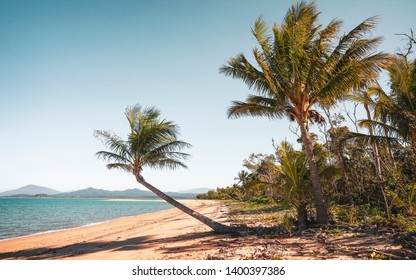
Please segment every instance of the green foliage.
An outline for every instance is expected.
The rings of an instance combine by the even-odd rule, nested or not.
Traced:
[[[255,23],[252,32],[258,44],[253,50],[254,64],[244,55],[240,54],[228,60],[220,69],[221,73],[244,82],[255,94],[249,95],[245,101],[234,101],[228,111],[229,117],[258,116],[273,119],[287,117],[299,125],[301,134],[298,142],[302,144],[302,150],[295,150],[290,143],[284,142],[277,146],[275,155],[251,154],[243,163],[243,169],[237,175],[236,184],[213,191],[201,197],[216,199],[229,199],[241,201],[251,201],[253,205],[266,205],[274,201],[290,207],[292,213],[297,212],[297,224],[315,219],[319,222],[325,207],[317,207],[328,202],[331,206],[331,216],[335,222],[360,225],[371,224],[391,226],[413,231],[416,211],[416,60],[409,59],[413,36],[407,54],[391,56],[373,52],[380,42],[380,37],[368,38],[369,32],[374,29],[378,18],[371,17],[343,36],[338,37],[341,21],[333,20],[325,27],[317,24],[318,12],[315,3],[302,2],[293,5],[287,13],[283,23],[270,28],[261,17]],[[346,96],[355,103],[354,116],[332,112],[332,106]],[[377,82],[377,74],[382,67],[388,71],[390,79],[390,92],[386,93]],[[319,130],[324,135],[322,144],[309,130],[309,124],[320,123]],[[367,119],[357,120],[356,110],[361,104]],[[354,131],[343,124],[348,117],[355,127]],[[317,192],[324,191],[325,200],[317,201]],[[290,215],[286,213],[283,224],[289,227]],[[314,202],[316,211],[311,206]]]
[[[244,54],[240,54],[230,59],[220,69],[220,73],[242,81],[251,89],[255,91],[255,95],[249,95],[245,101],[234,101],[228,110],[228,116],[237,118],[246,116],[255,117],[266,117],[270,119],[279,119],[286,117],[297,123],[301,131],[301,140],[307,156],[318,222],[324,224],[328,223],[327,205],[323,196],[323,192],[312,148],[311,134],[307,125],[316,123],[321,124],[325,122],[324,118],[318,110],[319,107],[331,107],[361,84],[363,79],[368,79],[381,70],[381,66],[387,58],[386,54],[373,52],[381,41],[381,37],[367,38],[367,35],[376,27],[377,17],[372,17],[367,19],[345,35],[339,36],[341,21],[334,19],[325,27],[318,23],[319,12],[315,3],[302,1],[292,5],[286,14],[283,22],[279,25],[275,24],[271,29],[260,16],[252,29],[252,33],[259,45],[253,49],[255,64],[251,63]]]
[[[274,203],[273,199],[268,197],[255,197],[251,199],[250,198],[250,202],[256,204],[270,204]]]
[[[412,232],[416,233],[416,216],[412,216],[397,214],[399,215],[394,215],[391,221],[390,225],[401,230],[408,232]]]
[[[355,206],[336,205],[336,206],[331,208],[331,210],[333,214],[333,219],[336,223],[343,224],[348,224],[353,225],[358,223],[357,210]]]
[[[241,187],[237,185],[233,185],[233,186],[222,188],[218,188],[215,190],[211,190],[209,191],[205,194],[198,194],[197,197],[199,199],[223,200],[241,200],[244,195],[242,192]]]
[[[286,212],[283,217],[283,219],[282,224],[286,231],[290,232],[289,233],[293,231],[294,224],[293,220],[294,220],[290,213]]]
[[[410,232],[416,232],[416,216],[407,214],[393,214],[390,220],[385,218],[384,212],[382,208],[373,206],[369,204],[364,204],[356,206],[346,206],[338,205],[330,209],[333,213],[334,219],[338,224],[345,224],[367,226],[375,225],[385,227],[392,227],[403,231]]]

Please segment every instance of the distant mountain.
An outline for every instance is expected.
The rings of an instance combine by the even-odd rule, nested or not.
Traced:
[[[32,185],[28,185],[17,189],[3,192],[0,193],[0,196],[9,196],[28,195],[33,196],[42,194],[47,195],[54,195],[62,193],[58,191],[50,188],[40,186]]]
[[[136,188],[132,189],[128,189],[121,191],[110,191],[101,189],[93,188],[88,188],[75,191],[71,192],[60,192],[56,190],[49,188],[33,185],[28,185],[17,189],[4,192],[0,193],[0,196],[36,196],[43,195],[60,197],[95,198],[93,197],[100,198],[145,198],[157,198],[156,195],[149,191],[144,191]],[[188,191],[176,192],[166,192],[166,194],[172,197],[177,198],[196,198],[196,195],[200,193],[205,193],[210,189],[193,189]]]
[[[122,191],[111,191],[100,189],[93,188],[89,188],[83,189],[71,192],[67,192],[59,194],[58,196],[73,197],[155,197],[152,193],[144,191],[137,189],[130,189]]]
[[[186,193],[199,194],[206,193],[211,190],[213,189],[210,188],[193,188],[195,189],[191,189],[178,192],[181,193]]]
[[[63,197],[86,197],[91,198],[96,197],[103,198],[101,197],[124,198],[157,198],[157,196],[151,192],[137,189],[137,188],[120,191],[110,191],[101,189],[91,188],[88,188],[80,190],[71,192],[61,193],[56,196]],[[185,193],[171,192],[167,192],[168,195],[177,198],[195,198],[197,194],[193,193]]]

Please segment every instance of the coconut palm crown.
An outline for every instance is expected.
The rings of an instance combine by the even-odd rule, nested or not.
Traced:
[[[181,151],[192,146],[188,143],[178,139],[178,126],[172,122],[160,118],[160,111],[153,107],[149,108],[143,108],[139,105],[126,108],[125,115],[131,128],[126,141],[109,131],[95,130],[95,136],[100,139],[110,151],[100,151],[96,153],[97,156],[108,162],[107,169],[120,169],[133,174],[136,178],[137,182],[141,184],[161,198],[175,207],[205,224],[211,228],[216,232],[221,233],[231,232],[232,228],[214,221],[182,204],[145,181],[141,174],[144,167],[173,169],[180,168],[187,168],[184,162],[190,155]]]
[[[381,41],[381,37],[367,38],[368,33],[374,28],[377,22],[377,17],[370,17],[349,32],[342,36],[338,36],[342,22],[335,19],[324,27],[318,23],[318,11],[315,3],[300,2],[291,6],[280,26],[274,25],[269,33],[269,27],[261,17],[255,22],[252,32],[259,46],[253,49],[253,54],[256,64],[252,64],[243,53],[228,60],[226,64],[220,67],[220,72],[233,78],[242,80],[251,89],[255,90],[259,94],[247,96],[246,101],[234,101],[228,111],[228,116],[235,118],[244,116],[261,117],[267,117],[273,119],[279,119],[285,116],[299,124],[303,146],[307,154],[313,189],[318,223],[323,224],[328,223],[328,213],[313,153],[312,144],[308,124],[313,123],[323,123],[324,119],[318,111],[317,106],[328,107],[332,106],[352,90],[359,87],[361,81],[381,70],[382,63],[387,59],[387,55],[373,52]]]
[[[178,140],[178,131],[179,127],[174,123],[160,118],[160,111],[153,107],[147,108],[143,108],[139,105],[126,107],[125,115],[129,123],[130,132],[126,141],[118,136],[108,131],[95,130],[95,135],[103,141],[104,145],[112,151],[100,151],[96,153],[97,156],[108,162],[107,169],[120,169],[132,173],[136,176],[140,176],[144,167],[167,169],[188,168],[184,162],[190,155],[181,151],[186,148],[190,148],[191,144]]]

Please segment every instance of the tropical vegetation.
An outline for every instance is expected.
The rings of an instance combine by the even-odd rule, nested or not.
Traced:
[[[319,13],[315,3],[300,2],[291,6],[280,26],[274,25],[270,31],[265,21],[260,17],[255,23],[252,32],[259,46],[253,49],[253,55],[257,66],[250,62],[245,55],[240,54],[230,59],[220,69],[221,73],[243,81],[251,89],[256,91],[258,95],[249,95],[245,102],[235,101],[228,111],[229,117],[240,117],[244,116],[265,117],[276,119],[287,117],[292,121],[296,122],[300,129],[303,148],[306,153],[318,223],[327,224],[329,220],[326,202],[313,149],[313,143],[309,129],[310,124],[325,122],[324,118],[317,109],[321,107],[329,108],[353,90],[359,87],[362,82],[381,70],[381,66],[386,62],[387,54],[373,52],[381,41],[380,37],[369,38],[365,37],[376,26],[377,18],[373,17],[367,19],[345,35],[339,36],[341,20],[332,20],[325,28],[318,23]]]
[[[291,6],[280,26],[276,24],[270,29],[261,17],[256,21],[252,31],[258,45],[253,51],[253,63],[243,53],[231,58],[220,69],[220,73],[242,81],[257,94],[248,95],[245,101],[234,101],[228,111],[228,117],[233,118],[246,116],[279,119],[286,117],[297,124],[300,133],[294,130],[301,145],[297,150],[294,144],[283,142],[278,145],[273,144],[275,154],[251,154],[243,163],[244,169],[238,173],[237,183],[208,192],[198,198],[224,199],[267,204],[277,203],[294,210],[294,217],[299,230],[311,223],[323,224],[334,223],[383,223],[416,231],[416,60],[411,58],[411,48],[416,43],[412,30],[410,35],[405,35],[409,42],[405,51],[393,55],[376,52],[382,38],[368,36],[378,21],[377,17],[370,17],[349,32],[339,37],[341,21],[333,19],[325,28],[318,23],[318,11],[315,3],[300,2]],[[382,70],[388,74],[390,90],[385,91],[380,84],[379,74]],[[342,110],[341,103],[348,103],[351,109]]]
[[[252,33],[259,45],[253,49],[253,63],[243,53],[231,58],[219,69],[220,73],[242,81],[255,93],[248,96],[245,101],[234,101],[228,110],[228,118],[251,117],[265,117],[276,121],[286,117],[298,127],[290,130],[297,135],[297,144],[286,141],[276,144],[273,140],[274,153],[268,154],[259,152],[250,154],[242,163],[243,169],[233,176],[235,183],[198,195],[199,199],[215,199],[245,202],[257,205],[266,205],[285,212],[282,222],[287,230],[301,230],[312,224],[321,226],[333,223],[389,225],[410,231],[416,231],[416,59],[412,58],[412,48],[416,43],[413,33],[404,36],[409,40],[405,50],[395,54],[376,52],[382,38],[370,36],[378,21],[378,17],[370,17],[340,37],[341,21],[334,18],[326,27],[318,23],[319,13],[315,2],[307,3],[302,1],[291,6],[281,24],[270,28],[261,17],[255,22]],[[178,139],[178,125],[160,118],[160,111],[154,108],[144,108],[137,105],[127,108],[125,112],[130,130],[126,140],[108,131],[95,130],[96,137],[102,140],[108,151],[98,151],[97,156],[105,160],[109,169],[121,169],[134,175],[137,181],[166,201],[220,233],[231,232],[237,229],[216,222],[188,208],[148,183],[142,176],[142,168],[186,168],[185,160],[190,156],[183,151],[191,145]],[[380,71],[386,73],[389,81],[387,89],[381,85]]]

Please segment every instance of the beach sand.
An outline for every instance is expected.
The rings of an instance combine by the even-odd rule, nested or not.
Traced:
[[[210,245],[213,241],[226,236],[214,234],[211,229],[195,219],[176,209],[172,209],[158,212],[113,220],[101,224],[36,235],[22,237],[10,240],[0,241],[0,259],[56,259],[109,260],[130,260],[134,259],[145,260],[184,259],[190,260],[195,259],[205,259],[205,256],[218,250],[218,247]],[[211,201],[188,200],[183,202],[191,208],[220,222],[226,220],[227,209],[221,202]]]
[[[195,260],[218,259],[235,260],[252,259],[263,260],[281,259],[304,260],[341,259],[347,260],[362,259],[416,259],[416,236],[404,235],[393,230],[339,229],[322,231],[318,228],[313,228],[297,233],[259,236],[245,234],[237,236],[228,234],[215,234],[211,229],[195,219],[176,209],[172,209],[143,215],[112,220],[101,224],[55,232],[23,237],[0,242],[0,260],[6,259],[15,260],[23,259],[36,260],[72,259],[87,260]],[[183,202],[193,209],[219,222],[226,224],[234,223],[225,202],[188,200]],[[241,213],[237,219],[249,221],[255,219],[255,215],[244,216]],[[264,229],[264,224],[248,224],[254,230]]]

